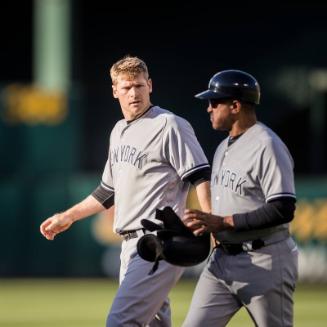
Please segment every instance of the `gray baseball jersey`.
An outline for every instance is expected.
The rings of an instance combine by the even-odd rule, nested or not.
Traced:
[[[109,156],[103,173],[101,186],[114,193],[115,213],[114,230],[118,233],[124,231],[142,228],[140,222],[142,218],[154,219],[155,209],[170,206],[182,217],[185,207],[186,199],[189,189],[189,184],[182,181],[196,171],[209,166],[208,162],[190,124],[184,119],[155,105],[139,118],[131,122],[124,120],[118,121],[110,135]]]
[[[295,191],[293,173],[293,160],[286,146],[276,134],[269,128],[263,124],[258,122],[249,129],[234,143],[228,148],[228,139],[225,139],[218,147],[215,154],[213,163],[211,184],[212,200],[212,209],[214,214],[224,216],[240,213],[250,212],[260,207],[267,202],[273,199],[286,196],[291,197],[295,197]],[[271,234],[282,229],[288,229],[288,224],[283,224],[275,227],[242,232],[238,231],[224,231],[216,234],[217,239],[221,241],[239,242],[251,240]]]

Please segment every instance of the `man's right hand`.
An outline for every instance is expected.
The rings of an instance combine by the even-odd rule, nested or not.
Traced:
[[[219,216],[193,209],[187,209],[184,211],[184,215],[182,219],[183,223],[190,229],[191,229],[194,235],[197,236],[201,235],[205,232],[214,233],[224,230],[229,229],[233,229],[234,227],[233,216],[224,216],[226,217]]]
[[[40,226],[40,231],[43,236],[47,239],[49,240],[53,240],[57,234],[58,234],[68,229],[72,224],[74,222],[72,218],[67,216],[65,213],[58,213],[45,220]]]

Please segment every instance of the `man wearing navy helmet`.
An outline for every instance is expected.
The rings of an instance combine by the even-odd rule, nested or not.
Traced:
[[[216,243],[215,249],[197,284],[189,311],[183,326],[187,327],[204,326],[226,326],[230,319],[241,307],[245,307],[256,326],[264,327],[293,326],[293,294],[297,277],[297,260],[298,254],[296,245],[289,234],[289,222],[294,218],[295,204],[295,193],[293,171],[293,160],[285,144],[270,128],[257,121],[255,108],[260,102],[260,88],[256,79],[248,73],[237,70],[226,70],[217,73],[210,80],[208,90],[197,94],[196,98],[208,100],[208,111],[213,129],[228,132],[228,137],[219,144],[213,160],[211,182],[211,191],[212,215],[196,210],[186,210],[183,219],[184,224],[192,230],[195,235],[211,233]]]

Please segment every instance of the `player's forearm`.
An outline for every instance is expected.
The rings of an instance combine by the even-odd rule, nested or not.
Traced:
[[[68,217],[74,222],[85,218],[95,214],[104,210],[105,210],[105,207],[100,203],[91,195],[90,195],[82,201],[64,212],[64,215]]]
[[[294,216],[295,209],[295,205],[296,199],[289,197],[284,197],[265,204],[257,209],[253,211],[241,214],[234,214],[233,219],[235,223],[235,229],[239,231],[244,230],[249,230],[267,228],[279,225],[288,223],[293,220]]]
[[[210,182],[208,181],[203,181],[195,186],[198,199],[202,211],[207,212],[211,212],[211,201]]]

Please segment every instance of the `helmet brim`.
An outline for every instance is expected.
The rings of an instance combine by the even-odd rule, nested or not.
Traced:
[[[208,90],[204,91],[195,95],[195,98],[203,100],[218,99],[230,98],[231,97],[227,95],[220,92],[218,93],[211,90]]]

